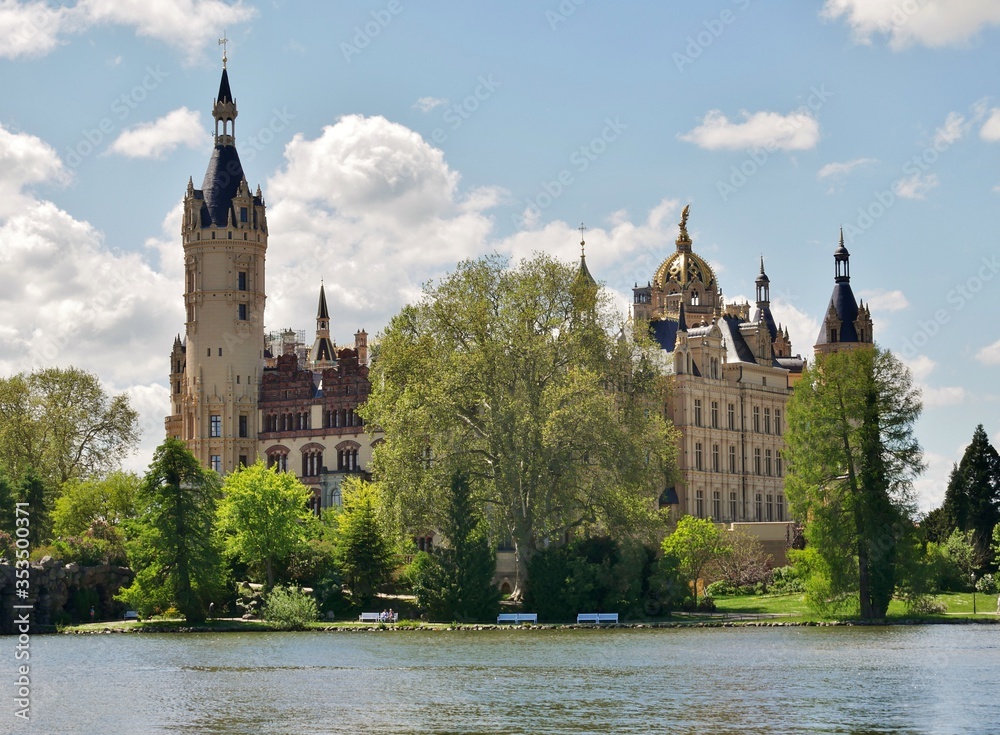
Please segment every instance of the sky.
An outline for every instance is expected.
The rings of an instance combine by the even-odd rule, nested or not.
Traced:
[[[357,328],[377,335],[397,310],[462,260],[498,251],[515,259],[543,251],[567,260],[578,258],[582,222],[590,271],[617,295],[625,319],[634,283],[650,280],[658,264],[673,251],[681,207],[690,202],[693,248],[714,266],[727,302],[752,300],[761,255],[770,278],[773,312],[790,331],[794,351],[810,358],[833,285],[833,254],[842,226],[852,258],[852,287],[871,308],[877,341],[904,359],[923,392],[924,412],[915,429],[929,468],[916,484],[921,511],[940,505],[949,473],[980,422],[1000,445],[1000,244],[1000,79],[1000,1],[991,0],[703,0],[697,3],[577,0],[489,3],[370,1],[79,0],[63,3],[0,1],[0,376],[51,365],[94,371],[111,392],[128,391],[141,416],[142,444],[125,466],[142,472],[163,435],[170,347],[184,325],[180,204],[189,176],[199,188],[211,153],[212,107],[221,72],[224,34],[232,89],[238,105],[237,146],[251,186],[261,185],[268,208],[267,329],[302,328],[312,340],[320,279],[325,283],[337,342],[349,345]]]

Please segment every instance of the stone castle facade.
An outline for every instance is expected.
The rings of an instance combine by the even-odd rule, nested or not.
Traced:
[[[204,465],[224,474],[261,459],[295,474],[312,489],[315,510],[340,504],[340,482],[352,473],[367,476],[379,437],[365,427],[357,410],[369,396],[368,334],[358,330],[353,345],[338,349],[329,336],[331,319],[323,285],[320,289],[313,346],[305,345],[304,333],[288,330],[268,336],[264,333],[265,262],[268,240],[266,205],[259,187],[252,194],[235,147],[236,106],[225,67],[213,109],[216,143],[200,190],[188,181],[181,234],[185,266],[185,333],[175,339],[170,359],[171,413],[165,420],[167,434],[182,439]],[[756,282],[756,304],[726,304],[712,267],[695,252],[687,228],[689,208],[685,208],[674,248],[645,285],[634,288],[633,314],[636,324],[647,324],[662,351],[663,369],[673,377],[674,391],[666,412],[681,434],[679,483],[664,490],[659,502],[676,512],[728,523],[757,525],[764,540],[771,533],[775,547],[787,540],[789,516],[784,493],[784,438],[786,405],[806,361],[793,353],[788,331],[775,321],[770,305],[770,284],[762,258]],[[835,255],[835,287],[815,349],[824,352],[872,343],[872,324],[868,308],[857,303],[851,290],[849,256],[842,238]],[[592,279],[582,255],[580,272]],[[769,533],[761,524],[775,524]]]

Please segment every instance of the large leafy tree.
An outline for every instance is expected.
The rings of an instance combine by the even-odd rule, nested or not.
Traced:
[[[909,555],[905,553],[913,527],[912,481],[923,469],[922,452],[911,430],[921,410],[918,390],[914,389],[909,371],[889,351],[874,347],[821,355],[805,372],[788,405],[789,472],[785,486],[794,516],[806,522],[806,540],[813,547],[808,572],[826,577],[821,585],[814,580],[812,589],[821,590],[828,600],[856,601],[863,619],[883,618]]]
[[[14,480],[19,481],[32,467],[48,487],[56,488],[71,478],[92,476],[120,466],[121,461],[136,445],[139,439],[138,416],[125,394],[109,397],[95,375],[79,369],[71,368],[51,368],[0,379],[0,464],[5,466]]]
[[[648,342],[625,331],[608,295],[581,271],[543,255],[513,265],[496,255],[462,263],[442,282],[426,286],[422,301],[401,310],[382,335],[373,364],[373,393],[363,410],[364,419],[385,431],[385,442],[375,450],[376,478],[404,511],[403,522],[415,529],[442,526],[445,503],[443,495],[455,470],[467,473],[474,503],[496,524],[498,532],[513,538],[519,566],[519,597],[529,561],[540,544],[562,539],[569,530],[592,527],[623,533],[649,532],[655,522],[655,501],[675,470],[676,437],[663,416],[665,383]]]
[[[218,509],[218,531],[223,535],[226,552],[235,557],[263,576],[269,591],[274,585],[280,564],[287,563],[293,552],[305,543],[307,525],[315,521],[307,506],[311,492],[291,473],[277,471],[276,467],[268,468],[259,459],[253,466],[243,468],[227,476],[223,486],[223,497]]]
[[[459,472],[451,480],[445,524],[442,528],[446,544],[432,552],[420,555],[417,562],[418,569],[414,585],[418,604],[427,607],[433,620],[481,621],[491,619],[497,612],[500,594],[493,581],[496,569],[496,554],[485,524],[477,508],[472,504],[468,478]]]
[[[697,585],[698,581],[707,570],[730,551],[725,532],[710,519],[702,519],[687,515],[680,518],[675,529],[663,540],[662,547],[667,565],[676,570],[682,581],[690,585],[696,607],[698,602]]]
[[[73,479],[63,485],[52,514],[54,536],[78,536],[89,530],[95,521],[116,529],[137,515],[142,478],[132,472],[116,471],[103,478]]]
[[[189,622],[204,622],[209,603],[221,593],[223,562],[214,528],[221,483],[217,473],[204,469],[180,440],[169,438],[157,448],[140,490],[140,514],[130,523],[129,558],[136,575],[131,585],[120,592],[119,598],[143,613],[175,605]]]
[[[1000,520],[1000,456],[989,440],[982,424],[976,427],[971,443],[967,447],[959,464],[953,467],[941,512],[951,528],[971,533],[979,557],[985,558],[989,553],[992,532]]]

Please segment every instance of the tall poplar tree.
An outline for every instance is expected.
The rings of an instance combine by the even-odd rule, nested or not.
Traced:
[[[805,372],[790,401],[788,411],[789,471],[785,486],[794,517],[806,522],[806,540],[822,563],[808,565],[811,574],[824,575],[822,590],[833,598],[857,600],[862,619],[883,618],[908,556],[903,545],[908,543],[914,510],[912,481],[923,469],[922,452],[911,431],[922,407],[908,369],[888,351],[875,347],[820,355]]]

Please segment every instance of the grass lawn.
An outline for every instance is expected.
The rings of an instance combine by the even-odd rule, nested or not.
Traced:
[[[753,595],[721,597],[716,598],[717,611],[732,614],[754,614],[777,615],[788,621],[813,620],[829,620],[835,618],[825,618],[811,611],[803,594],[757,596]],[[976,614],[973,616],[973,593],[969,593],[946,593],[933,596],[934,600],[944,604],[948,610],[942,615],[925,616],[931,619],[951,619],[957,617],[981,620],[997,620],[996,599],[994,595],[976,594]],[[888,618],[904,619],[914,617],[907,614],[905,603],[894,599],[889,606]]]

